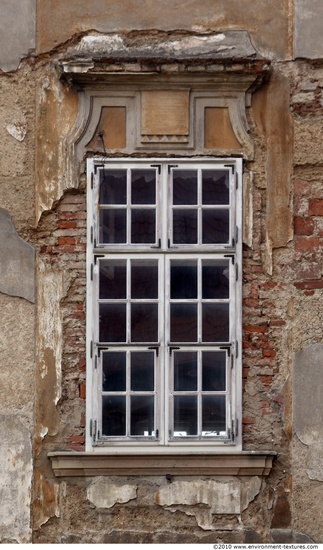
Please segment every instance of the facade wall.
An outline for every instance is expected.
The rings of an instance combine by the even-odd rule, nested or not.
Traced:
[[[0,301],[3,320],[0,342],[1,356],[0,391],[1,398],[0,493],[5,506],[0,514],[0,542],[74,543],[297,542],[323,542],[323,529],[317,519],[322,514],[322,441],[321,369],[323,358],[322,288],[323,184],[321,136],[323,132],[323,55],[316,37],[320,11],[319,4],[288,0],[269,3],[273,18],[269,18],[267,2],[219,2],[215,11],[213,2],[201,1],[170,2],[162,9],[154,3],[113,2],[107,12],[105,2],[22,1],[26,12],[13,22],[16,2],[5,2],[4,19],[17,28],[16,39],[8,49],[8,36],[0,37],[1,48],[0,149]],[[53,451],[84,451],[86,416],[86,337],[85,316],[86,278],[86,183],[84,162],[78,162],[78,179],[70,178],[72,159],[66,144],[73,142],[73,128],[82,110],[75,82],[62,79],[58,61],[75,51],[86,34],[98,36],[118,32],[141,47],[161,35],[203,35],[240,29],[247,31],[258,56],[270,64],[270,75],[254,93],[246,109],[248,136],[255,150],[244,161],[243,330],[242,380],[243,384],[243,450],[277,452],[269,476],[257,475],[102,475],[56,477],[47,453]],[[150,71],[135,63],[120,62],[118,72],[127,74],[127,86],[131,81],[131,72]],[[193,73],[206,72],[206,65],[194,65]],[[167,69],[169,75],[176,70],[176,60]]]

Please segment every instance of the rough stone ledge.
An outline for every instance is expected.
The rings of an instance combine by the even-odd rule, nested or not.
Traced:
[[[242,476],[269,475],[272,467],[273,460],[276,455],[274,451],[245,451],[233,453],[195,454],[186,455],[174,454],[141,454],[127,453],[105,454],[101,453],[56,451],[47,453],[50,458],[55,476],[59,477],[72,476],[134,475],[207,475],[222,476],[233,475]]]

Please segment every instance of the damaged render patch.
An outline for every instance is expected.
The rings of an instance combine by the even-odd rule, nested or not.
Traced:
[[[137,498],[137,486],[133,485],[119,485],[113,484],[101,477],[93,482],[87,489],[87,499],[97,508],[111,508],[118,503],[126,503]]]
[[[25,118],[24,119],[18,120],[6,125],[6,129],[9,134],[15,139],[21,143],[24,139],[26,135],[27,131],[27,126]]]
[[[199,526],[205,530],[213,530],[213,515],[238,515],[247,508],[249,504],[260,491],[261,481],[258,477],[254,477],[248,480],[241,481],[237,479],[231,479],[227,481],[207,480],[181,481],[176,481],[166,486],[160,488],[155,497],[156,504],[167,507],[169,511],[181,511],[188,515],[194,515]],[[201,505],[204,505],[204,509],[201,509]]]

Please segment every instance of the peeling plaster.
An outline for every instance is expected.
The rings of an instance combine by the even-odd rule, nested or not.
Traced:
[[[50,435],[57,433],[57,428],[59,421],[59,417],[56,406],[61,396],[62,360],[62,314],[60,310],[60,302],[64,294],[63,274],[60,270],[48,269],[45,264],[41,262],[38,269],[38,298],[37,302],[38,306],[37,331],[37,349],[38,369],[39,377],[37,381],[39,400],[37,405],[38,433],[41,439],[48,433]]]
[[[97,508],[111,508],[118,503],[126,503],[137,498],[137,486],[133,485],[120,485],[112,484],[108,481],[104,480],[104,478],[98,478],[87,488],[87,499]]]
[[[25,117],[24,117],[20,120],[18,120],[13,122],[6,125],[6,129],[9,134],[15,139],[18,141],[22,142],[24,139],[26,135],[27,131],[27,125]]]
[[[322,432],[323,416],[322,396],[323,388],[322,372],[323,356],[323,344],[319,343],[308,347],[294,355],[293,399],[293,411],[294,431],[301,442],[308,447],[308,451],[306,459],[306,471],[309,479],[314,480],[323,481],[323,436]]]
[[[12,539],[20,543],[27,543],[31,541],[30,515],[32,472],[32,451],[31,440],[29,432],[18,419],[15,415],[0,415],[0,461],[1,465],[0,476],[0,500],[1,504],[0,521],[0,542],[6,539]]]
[[[35,300],[35,251],[32,246],[20,238],[14,226],[10,214],[4,209],[0,208],[0,255],[1,259],[0,266],[0,291],[8,295],[21,297],[33,303]]]

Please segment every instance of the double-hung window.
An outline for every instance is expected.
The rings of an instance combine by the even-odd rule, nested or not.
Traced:
[[[92,159],[88,161],[88,293],[87,308],[88,366],[87,370],[88,396],[87,410],[89,423],[87,448],[108,447],[185,448],[240,445],[239,420],[241,413],[240,357],[241,325],[241,159],[179,160]]]

